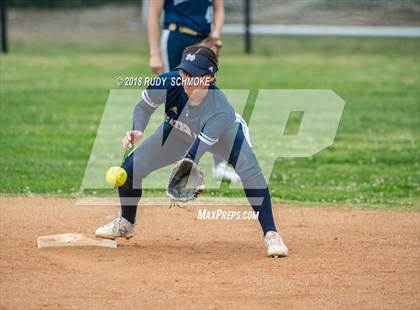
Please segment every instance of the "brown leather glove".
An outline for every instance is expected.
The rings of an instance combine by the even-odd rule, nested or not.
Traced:
[[[205,175],[203,171],[198,167],[198,165],[188,158],[185,158],[177,162],[170,175],[168,182],[167,191],[167,195],[172,198],[172,204],[179,206],[176,202],[186,202],[195,199],[204,189],[204,183]]]

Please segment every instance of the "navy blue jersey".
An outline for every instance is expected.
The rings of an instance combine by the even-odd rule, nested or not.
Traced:
[[[212,0],[165,0],[164,9],[164,20],[165,26],[171,23],[175,23],[179,25],[183,25],[192,29],[207,36],[211,30],[211,26],[213,19],[213,9]]]

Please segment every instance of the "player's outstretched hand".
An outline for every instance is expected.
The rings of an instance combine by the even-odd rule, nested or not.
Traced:
[[[122,142],[122,146],[124,149],[128,149],[130,148],[137,143],[144,137],[143,132],[137,130],[133,130],[131,131],[127,131],[126,135],[123,137]]]
[[[164,72],[164,70],[162,60],[160,56],[158,55],[154,56],[151,56],[150,59],[149,64],[150,70],[154,73],[158,75]]]

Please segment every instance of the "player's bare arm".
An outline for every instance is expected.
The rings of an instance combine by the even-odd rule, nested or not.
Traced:
[[[215,0],[213,1],[214,19],[213,24],[213,28],[211,32],[210,37],[217,38],[215,39],[220,39],[221,37],[221,33],[224,22],[225,16],[224,1],[222,0]]]

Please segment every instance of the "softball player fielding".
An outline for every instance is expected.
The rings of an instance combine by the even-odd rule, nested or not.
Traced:
[[[249,141],[244,133],[247,132],[246,124],[237,116],[223,93],[215,84],[215,74],[218,70],[218,58],[210,48],[199,46],[191,46],[184,51],[182,61],[175,71],[167,72],[158,77],[165,81],[163,86],[150,86],[143,92],[141,101],[136,105],[133,116],[133,130],[127,132],[121,143],[125,149],[140,142],[151,115],[160,104],[165,103],[165,120],[150,137],[145,140],[127,157],[121,166],[127,171],[128,177],[126,182],[119,190],[121,214],[112,221],[96,230],[96,236],[113,239],[120,237],[129,239],[135,234],[134,226],[136,219],[137,205],[142,195],[141,182],[148,174],[162,167],[173,164],[183,158],[188,158],[198,163],[203,154],[207,152],[218,155],[231,164],[241,179],[245,194],[254,211],[259,213],[258,219],[262,229],[268,256],[277,257],[284,257],[288,255],[288,249],[276,229],[272,212],[271,198],[267,183],[262,173]],[[201,77],[196,85],[183,82],[195,77]],[[180,79],[183,83],[172,83]]]

